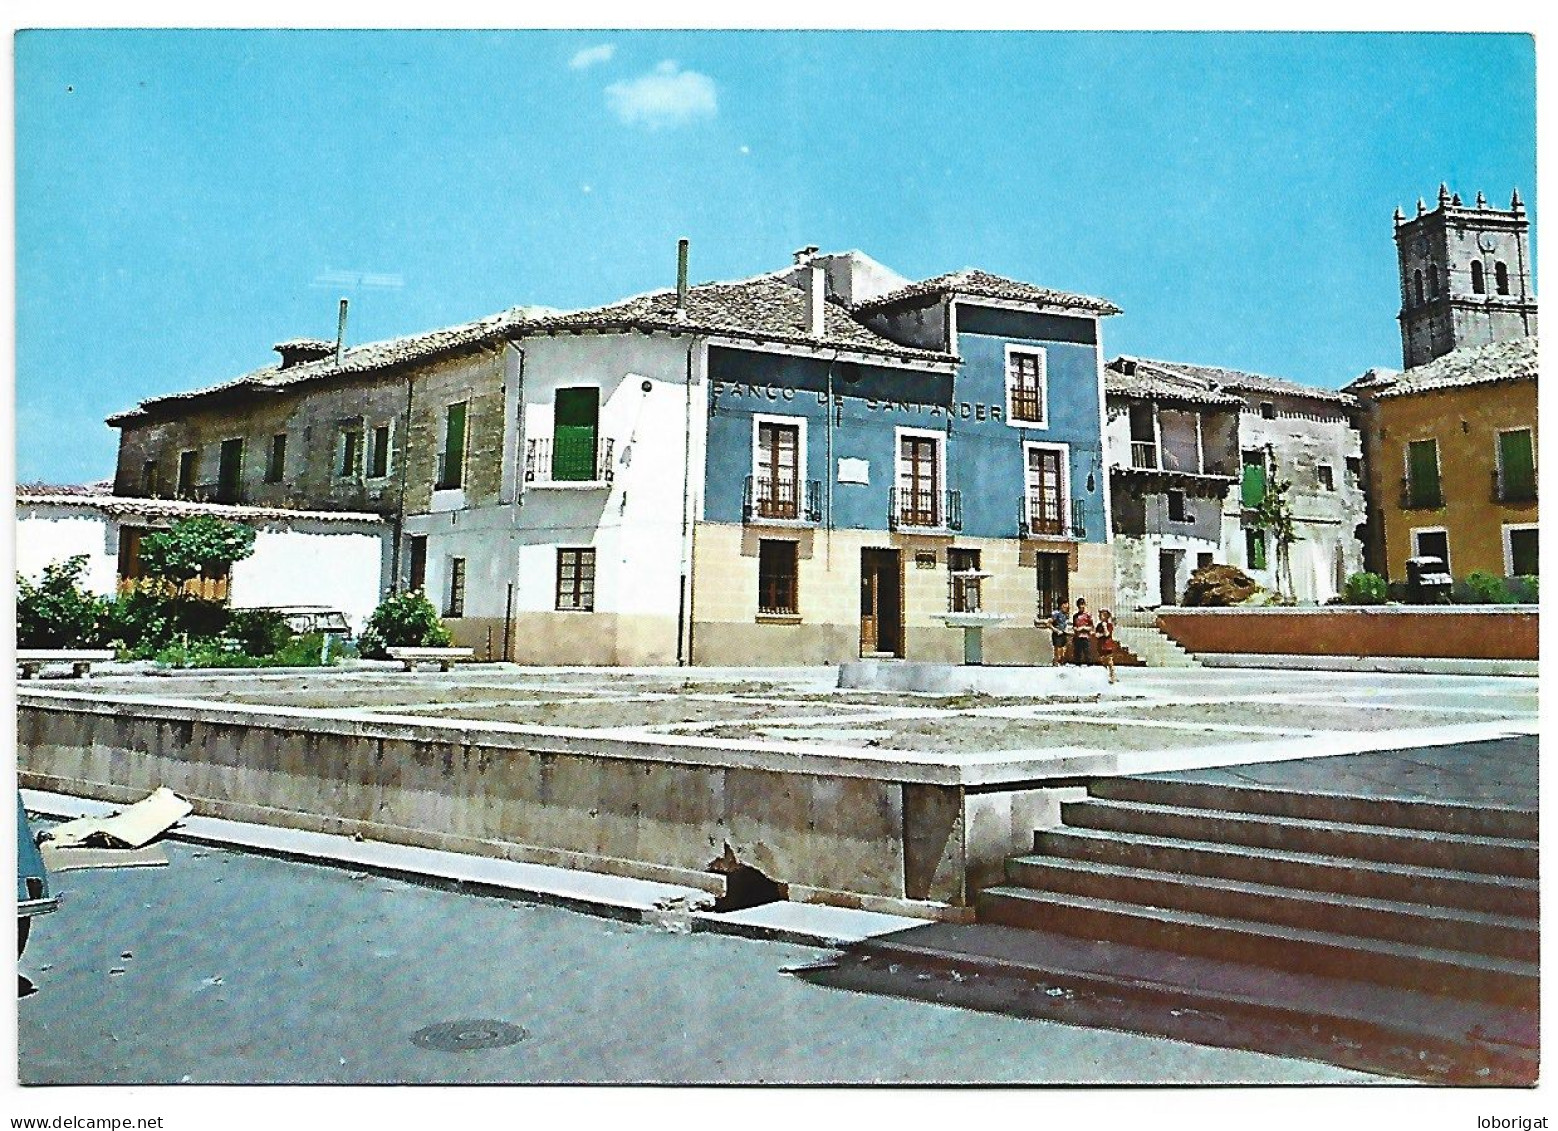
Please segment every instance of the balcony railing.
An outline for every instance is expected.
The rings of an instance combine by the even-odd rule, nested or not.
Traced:
[[[1440,482],[1422,483],[1415,483],[1409,476],[1402,479],[1401,506],[1403,510],[1419,510],[1440,509],[1444,504]]]
[[[1039,500],[1025,495],[1017,500],[1019,538],[1034,539],[1084,540],[1086,535],[1086,527],[1082,499],[1071,500],[1069,507],[1057,510],[1040,506]]]
[[[1534,471],[1526,478],[1519,479],[1502,475],[1496,467],[1492,473],[1492,501],[1498,503],[1524,503],[1537,501],[1537,484]]]
[[[1131,444],[1131,467],[1141,469],[1158,469],[1160,464],[1158,448],[1154,442],[1133,440]]]
[[[905,530],[960,531],[962,527],[961,493],[956,490],[909,489],[894,487],[889,492],[889,528],[894,531]]]
[[[610,483],[614,478],[613,461],[614,441],[610,438],[591,438],[559,437],[527,440],[524,477],[526,483],[573,483],[599,485]]]
[[[762,478],[747,475],[743,488],[743,521],[750,524],[815,524],[821,522],[823,507],[821,482],[817,480],[791,480]]]

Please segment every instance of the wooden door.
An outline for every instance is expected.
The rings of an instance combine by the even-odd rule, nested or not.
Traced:
[[[799,517],[799,427],[795,426],[761,421],[758,434],[757,477],[755,496],[756,513],[763,518],[795,519]]]
[[[901,656],[903,652],[902,581],[899,551],[864,549],[861,561],[861,655],[866,656]]]

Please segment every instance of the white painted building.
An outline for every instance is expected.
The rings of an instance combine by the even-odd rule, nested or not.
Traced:
[[[114,595],[123,580],[136,576],[135,545],[140,534],[169,527],[179,519],[203,515],[244,523],[257,530],[253,555],[233,565],[228,585],[228,598],[234,607],[321,605],[341,611],[358,631],[388,588],[389,548],[388,527],[378,516],[351,512],[305,512],[165,499],[130,498],[57,489],[29,488],[16,495],[16,572],[36,580],[47,565],[80,555],[87,559],[83,585],[99,595]]]

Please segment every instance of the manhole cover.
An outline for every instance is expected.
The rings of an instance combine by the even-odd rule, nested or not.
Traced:
[[[427,1026],[413,1034],[411,1040],[418,1047],[441,1051],[468,1051],[511,1046],[524,1039],[527,1034],[522,1028],[503,1021],[479,1019],[450,1021]]]

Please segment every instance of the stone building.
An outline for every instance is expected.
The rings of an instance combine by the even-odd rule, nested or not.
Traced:
[[[961,654],[961,634],[938,619],[950,611],[982,610],[1009,618],[986,635],[992,660],[1043,654],[1032,614],[1070,596],[1109,600],[1114,576],[1103,460],[1100,326],[1113,304],[970,270],[912,283],[858,252],[822,256],[807,248],[792,266],[744,281],[685,286],[578,312],[515,309],[466,325],[353,348],[303,338],[279,344],[280,363],[199,391],[151,400],[109,421],[121,430],[117,493],[381,514],[392,531],[391,587],[425,588],[460,641],[488,657],[551,663],[823,663],[869,654],[952,660]]]
[[[1108,415],[1106,438],[1112,487],[1117,599],[1124,610],[1177,604],[1192,571],[1212,563],[1238,565],[1263,585],[1306,602],[1323,602],[1337,595],[1363,561],[1358,533],[1365,516],[1360,440],[1352,424],[1353,399],[1344,393],[1228,369],[1120,356],[1107,365],[1105,379]],[[1255,511],[1271,483],[1289,483],[1287,495],[1297,536],[1282,575],[1274,537],[1255,524]]]
[[[1529,221],[1517,190],[1507,211],[1489,208],[1481,191],[1470,208],[1441,184],[1437,208],[1430,213],[1419,200],[1416,218],[1394,217],[1402,302],[1403,373],[1373,369],[1346,387],[1359,400],[1370,487],[1367,556],[1370,568],[1398,581],[1405,579],[1405,561],[1412,556],[1441,557],[1457,579],[1475,570],[1512,577],[1538,573],[1536,297],[1530,283]]]

